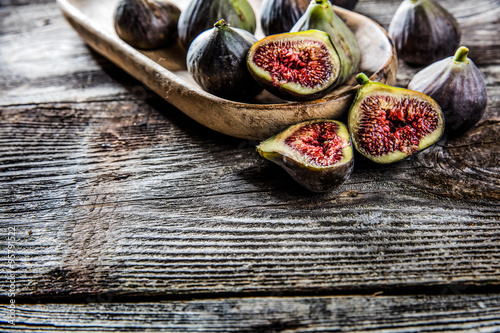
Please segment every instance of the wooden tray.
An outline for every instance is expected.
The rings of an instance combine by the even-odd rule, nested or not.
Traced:
[[[185,60],[186,51],[178,44],[170,48],[154,51],[140,51],[123,42],[116,34],[113,27],[113,15],[118,1],[88,0],[56,0],[67,20],[89,46],[143,83],[184,113],[196,121],[216,131],[235,137],[260,140],[275,134],[289,125],[305,120],[317,118],[338,118],[349,108],[357,88],[354,78],[325,97],[311,102],[287,102],[279,99],[266,92],[261,93],[252,104],[242,103],[220,98],[202,90],[190,76],[186,69]],[[373,80],[393,84],[396,78],[397,60],[391,41],[382,27],[372,20],[360,14],[336,7],[337,14],[342,18],[355,34],[362,52],[361,69]],[[252,0],[251,3],[258,17],[261,0]],[[185,0],[172,1],[182,10],[190,2]],[[263,37],[259,25],[255,36]]]

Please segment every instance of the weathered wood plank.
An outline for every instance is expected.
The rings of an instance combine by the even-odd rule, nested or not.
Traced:
[[[441,296],[379,296],[299,297],[237,298],[180,301],[165,301],[150,303],[107,303],[114,299],[106,295],[101,298],[105,303],[96,303],[94,298],[89,304],[17,304],[15,325],[10,325],[1,317],[0,328],[13,332],[94,332],[133,331],[148,332],[157,331],[180,332],[370,332],[431,332],[442,331],[465,332],[498,332],[500,328],[500,297],[496,295],[451,295]],[[8,311],[7,305],[0,305],[1,312]]]
[[[463,137],[452,140],[443,139],[438,145],[400,164],[387,167],[375,167],[357,160],[355,172],[347,183],[331,194],[315,195],[303,191],[281,169],[261,159],[254,150],[255,143],[226,137],[196,124],[101,57],[89,51],[62,18],[53,2],[0,7],[0,184],[1,242],[6,242],[6,226],[16,226],[16,278],[21,296],[47,296],[85,294],[140,295],[214,293],[247,293],[378,290],[457,285],[465,287],[498,287],[500,279],[499,156],[500,69],[497,56],[500,51],[498,1],[443,1],[467,29],[463,43],[472,47],[488,83],[489,105],[481,123]],[[387,25],[399,1],[360,1],[357,9]],[[404,85],[417,69],[400,64],[399,84]],[[6,263],[6,249],[1,249],[0,263]],[[6,282],[5,271],[1,271],[0,280]]]

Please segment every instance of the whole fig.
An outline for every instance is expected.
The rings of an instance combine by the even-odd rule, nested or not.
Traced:
[[[414,76],[408,85],[408,89],[419,91],[430,96],[437,101],[441,107],[446,119],[446,133],[451,137],[457,136],[465,132],[480,120],[483,114],[487,104],[487,88],[483,76],[472,60],[467,57],[469,52],[467,48],[463,46],[458,49],[453,57],[449,57],[434,63],[423,69]]]
[[[340,85],[346,81],[356,73],[361,59],[361,53],[356,39],[354,35],[347,25],[338,17],[334,11],[332,4],[327,0],[312,0],[303,16],[297,22],[292,28],[290,32],[304,31],[314,29],[325,31],[329,36],[340,58],[340,74],[336,86]]]
[[[332,4],[335,5],[351,10],[355,7],[358,1],[356,0],[332,0]]]
[[[186,50],[193,40],[201,33],[206,30],[211,28],[214,22],[223,19],[233,27],[246,30],[253,34],[257,26],[255,14],[251,6],[247,0],[192,0],[186,9],[182,11],[179,19],[178,26],[179,37]]]
[[[268,35],[288,32],[302,15],[305,11],[309,3],[309,0],[265,0],[261,3],[260,16],[262,29],[265,35]]]
[[[299,184],[314,192],[325,192],[331,190],[345,182],[351,174],[354,166],[353,150],[348,130],[344,124],[336,120],[318,119],[304,122],[291,126],[282,132],[264,141],[256,147],[260,155],[284,168]]]
[[[137,48],[146,49],[152,49],[172,45],[178,38],[177,26],[180,13],[180,9],[170,2],[163,0],[120,0],[115,12],[114,19],[114,27],[117,34],[120,38],[129,44]]]
[[[451,13],[434,0],[404,0],[396,11],[389,25],[388,33],[394,43],[399,58],[411,65],[425,66],[444,58],[456,50],[459,45],[461,37],[461,31],[458,23]]]
[[[205,90],[220,97],[237,100],[247,100],[253,97],[264,89],[252,78],[247,68],[246,57],[249,49],[257,40],[254,35],[245,30],[237,28],[231,28],[224,20],[220,20],[215,24],[213,28],[201,33],[191,44],[187,53],[187,66],[188,70],[198,84]]]
[[[339,78],[341,67],[341,61],[327,33],[317,30],[299,31],[267,36],[253,45],[247,54],[247,64],[251,74],[262,86],[275,95],[287,100],[313,100],[324,96],[336,86]]]
[[[377,82],[371,82],[365,74],[359,73],[356,78],[361,85],[348,114],[348,126],[354,146],[359,153],[374,162],[384,164],[396,162],[430,146],[439,140],[443,133],[444,127],[444,117],[439,105],[430,97],[422,93],[406,89],[393,87]]]

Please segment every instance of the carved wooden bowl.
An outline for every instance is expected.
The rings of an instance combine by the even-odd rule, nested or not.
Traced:
[[[162,50],[144,51],[136,49],[121,40],[116,34],[113,27],[113,17],[117,2],[98,0],[58,0],[58,4],[67,20],[89,46],[150,88],[181,111],[196,121],[214,130],[231,136],[248,139],[262,140],[275,134],[289,125],[306,120],[318,118],[326,118],[337,119],[346,112],[352,102],[358,86],[353,76],[346,84],[339,87],[325,97],[317,100],[306,102],[289,102],[281,100],[266,92],[259,94],[253,103],[243,103],[217,97],[202,90],[191,77],[187,71],[185,62],[186,52],[180,44]],[[360,70],[369,76],[372,80],[394,85],[397,69],[397,60],[395,51],[387,34],[381,26],[372,20],[362,15],[339,7],[335,7],[336,12],[352,30],[358,41],[362,54]],[[182,10],[190,3],[185,0],[172,1]],[[261,0],[250,1],[258,17]],[[263,37],[259,26],[255,36]]]

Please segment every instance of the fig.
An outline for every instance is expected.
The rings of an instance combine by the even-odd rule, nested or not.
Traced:
[[[177,40],[178,36],[177,26],[181,10],[170,2],[163,0],[121,0],[116,8],[114,18],[114,28],[118,36],[127,43],[134,47],[142,49],[151,49],[170,46]]]
[[[434,62],[442,59],[446,57],[457,49],[459,45],[461,37],[461,31],[458,23],[451,13],[439,4],[433,0],[404,0],[397,9],[389,25],[388,33],[395,45],[398,57],[411,65],[422,66],[426,66]]]
[[[212,28],[213,22],[223,19],[233,27],[246,30],[253,34],[257,26],[255,14],[251,6],[247,0],[192,0],[187,7],[181,14],[179,19],[178,26],[179,37],[186,50],[191,43],[199,34],[208,29]]]
[[[354,167],[353,150],[348,130],[344,124],[335,120],[321,119],[307,121],[290,126],[282,132],[260,143],[256,149],[261,156],[275,163],[284,169],[301,185],[313,192],[327,192],[344,183],[350,176]]]
[[[265,37],[253,45],[247,54],[247,64],[251,74],[262,86],[272,93],[284,99],[295,100],[313,100],[324,96],[335,87],[339,77],[341,64],[340,59],[327,33],[317,30],[308,30],[310,31],[277,34]]]
[[[353,10],[356,5],[358,1],[356,0],[333,0],[332,3],[334,5],[345,8],[349,10]]]
[[[303,14],[307,8],[310,0],[264,0],[261,5],[260,10],[260,17],[262,30],[266,36],[268,35],[289,32],[292,27]]]
[[[481,73],[472,60],[468,58],[469,49],[463,46],[456,51],[454,56],[443,59],[432,64],[418,72],[408,84],[408,89],[419,91],[435,99],[441,107],[445,117],[446,127],[445,131],[448,136],[454,137],[464,133],[479,121],[483,114],[487,104],[487,90],[485,81]]]
[[[377,82],[371,82],[365,74],[359,73],[356,78],[360,86],[348,114],[348,127],[351,134],[354,147],[359,153],[375,163],[384,164],[396,162],[430,146],[439,140],[443,133],[445,124],[443,114],[438,103],[428,96],[422,93],[402,88],[398,88]]]
[[[329,35],[334,46],[340,58],[340,73],[336,84],[337,86],[345,82],[357,72],[361,57],[359,46],[354,35],[347,25],[338,17],[334,11],[332,4],[327,0],[312,0],[305,13],[290,30],[291,32],[304,31],[314,29],[325,31]]]
[[[224,20],[220,20],[215,24],[213,28],[202,33],[191,43],[187,53],[187,66],[188,70],[198,84],[205,90],[219,97],[241,100],[246,100],[251,98],[258,94],[263,89],[253,78],[247,69],[246,56],[250,48],[257,40],[254,35],[245,30],[231,27]]]

